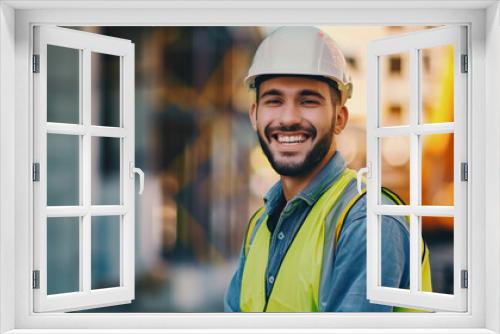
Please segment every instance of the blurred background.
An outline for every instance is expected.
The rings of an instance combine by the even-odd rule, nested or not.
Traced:
[[[136,299],[130,304],[91,310],[97,312],[223,312],[223,295],[235,269],[248,219],[262,204],[262,196],[278,179],[262,152],[247,116],[247,110],[254,98],[254,93],[243,86],[243,80],[258,44],[275,27],[80,27],[81,30],[131,40],[135,45],[135,162],[146,174],[144,195],[136,197]],[[350,113],[349,125],[338,138],[339,149],[351,168],[358,169],[366,164],[366,126],[367,46],[370,41],[392,35],[430,28],[419,26],[347,26],[319,27],[333,37],[345,54],[354,86],[353,98],[347,102]],[[453,122],[453,49],[444,46],[420,51],[422,123]],[[48,256],[49,294],[78,291],[78,218],[50,218],[48,226]],[[421,138],[422,172],[421,179],[422,205],[453,205],[453,135],[427,135]],[[78,51],[49,46],[48,81],[48,122],[78,123],[78,115],[68,111],[78,109]],[[78,203],[78,137],[68,140],[68,136],[48,135],[48,205],[70,205]],[[408,54],[380,57],[380,126],[408,125],[410,90]],[[92,54],[92,120],[95,125],[119,126],[120,68],[118,57]],[[92,221],[92,289],[119,285],[119,220],[114,217],[95,217]],[[453,293],[453,218],[422,217],[422,234],[429,247],[434,292]],[[120,200],[120,140],[93,138],[92,147],[92,204],[118,204]],[[409,204],[409,138],[381,138],[382,184],[399,194]]]

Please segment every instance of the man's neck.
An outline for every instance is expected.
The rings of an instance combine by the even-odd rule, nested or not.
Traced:
[[[323,168],[326,166],[335,153],[336,149],[336,145],[332,145],[332,148],[328,152],[323,159],[311,172],[306,175],[298,177],[285,176],[281,176],[282,190],[285,198],[287,202],[290,200],[309,185]]]

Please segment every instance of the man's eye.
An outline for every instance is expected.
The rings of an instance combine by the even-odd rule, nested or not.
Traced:
[[[311,105],[313,104],[315,105],[319,103],[317,100],[303,100],[303,104]]]
[[[280,103],[280,100],[278,99],[273,99],[265,101],[265,104],[270,105],[275,105]]]

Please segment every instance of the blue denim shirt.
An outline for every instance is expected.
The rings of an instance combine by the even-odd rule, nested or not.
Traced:
[[[370,303],[366,297],[366,196],[363,196],[352,208],[347,215],[338,241],[336,254],[324,263],[331,279],[323,282],[320,310],[330,312],[376,312],[393,311],[391,306]],[[268,218],[268,228],[272,234],[266,276],[266,297],[269,297],[273,283],[286,252],[313,205],[347,166],[338,150],[329,162],[305,189],[288,202],[284,198],[280,181],[275,184],[264,197],[264,204]],[[382,270],[381,274],[383,286],[405,288],[409,287],[409,234],[403,217],[382,216]],[[245,255],[242,247],[238,267],[227,289],[224,301],[224,307],[226,312],[240,312],[240,294]]]

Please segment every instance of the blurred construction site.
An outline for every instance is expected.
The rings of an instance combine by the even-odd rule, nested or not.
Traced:
[[[136,299],[130,304],[99,309],[91,312],[223,312],[223,295],[236,265],[249,216],[262,205],[262,196],[279,179],[262,152],[247,115],[255,94],[242,84],[257,45],[276,27],[201,27],[83,27],[82,30],[131,40],[135,45],[135,149],[136,163],[146,174],[144,195],[136,197]],[[350,113],[348,126],[338,138],[339,150],[351,168],[358,169],[366,165],[367,59],[367,45],[371,41],[393,35],[430,28],[419,26],[329,26],[320,28],[333,37],[345,54],[354,86],[353,98],[346,103]],[[453,50],[448,45],[420,51],[420,88],[422,112],[419,119],[423,123],[453,122]],[[453,205],[454,192],[453,153],[454,142],[452,133],[421,137],[421,205]],[[410,91],[409,54],[383,56],[380,61],[380,126],[409,125]],[[429,247],[434,292],[453,293],[453,218],[439,217],[422,217],[421,232]],[[410,200],[410,137],[391,137],[380,140],[382,185],[395,191],[407,204]],[[92,112],[107,125],[115,116],[107,113],[115,99],[120,86],[116,64],[111,57],[95,58],[91,74],[102,83],[91,88],[98,99]],[[98,261],[91,274],[99,286],[109,286],[119,268],[115,264],[117,235],[103,229],[96,237],[102,241],[91,253]],[[101,197],[114,196],[104,190],[119,180],[119,166],[111,160],[120,146],[104,142],[94,147],[101,159],[92,167],[103,189]],[[62,276],[54,285],[65,284]],[[61,237],[55,231],[48,239]],[[58,259],[53,266],[61,265],[64,260]]]

